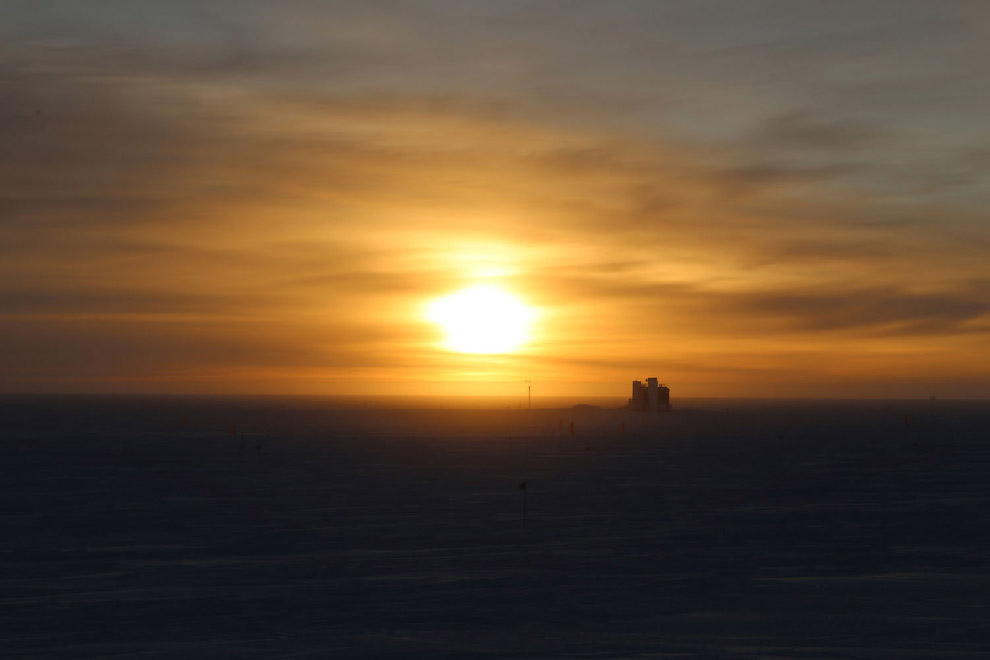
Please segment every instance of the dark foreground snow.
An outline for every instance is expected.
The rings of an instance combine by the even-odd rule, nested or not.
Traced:
[[[700,403],[659,418],[610,410],[399,411],[335,410],[318,400],[7,398],[0,401],[0,644],[6,657],[23,658],[965,658],[982,657],[990,646],[990,410],[987,403],[936,402]],[[527,480],[528,525],[522,525],[522,480]]]

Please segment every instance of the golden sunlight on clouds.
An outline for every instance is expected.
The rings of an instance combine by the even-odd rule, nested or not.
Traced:
[[[604,58],[581,36],[571,42],[537,29],[530,49],[506,54],[444,39],[445,57],[420,59],[412,41],[371,39],[354,50],[321,38],[288,46],[262,22],[243,52],[227,58],[222,39],[182,60],[153,46],[167,41],[133,37],[134,58],[116,60],[100,34],[67,50],[26,34],[8,43],[8,60],[0,62],[0,147],[7,156],[0,177],[0,391],[198,391],[375,394],[387,378],[396,392],[512,394],[531,378],[540,394],[625,395],[629,379],[658,374],[681,396],[986,396],[990,391],[989,155],[979,148],[985,117],[974,110],[970,132],[940,141],[944,111],[925,120],[922,106],[856,96],[847,108],[819,103],[861,86],[853,72],[832,91],[775,67],[780,53],[704,47],[707,31],[684,41],[702,48],[693,59],[667,49],[680,38],[656,39],[669,23],[630,13],[631,29],[648,26],[642,41]],[[948,48],[944,88],[920,85],[895,98],[966,98],[984,78],[976,57],[955,61]],[[816,70],[836,70],[847,50],[806,52]],[[443,25],[444,10],[413,20],[416,35]],[[502,44],[502,30],[480,19],[475,36]],[[517,58],[527,73],[488,65]],[[752,71],[766,71],[767,86],[746,84]],[[787,43],[804,43],[798,28]],[[217,34],[229,34],[221,13]],[[383,20],[369,8],[368,24]]]
[[[535,310],[528,306],[517,296],[495,285],[489,284],[477,284],[433,301],[427,306],[426,319],[441,326],[445,334],[445,346],[451,350],[464,353],[495,354],[515,352],[530,339],[530,327],[536,315]]]

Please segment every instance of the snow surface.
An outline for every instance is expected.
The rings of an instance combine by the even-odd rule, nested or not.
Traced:
[[[666,416],[611,410],[347,410],[324,399],[7,397],[0,400],[0,631],[3,655],[20,658],[974,658],[990,649],[990,404],[983,402],[695,402]],[[527,520],[524,525],[522,480],[526,480]]]

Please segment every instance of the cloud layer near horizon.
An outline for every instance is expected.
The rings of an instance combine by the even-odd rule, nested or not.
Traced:
[[[909,395],[990,396],[990,277],[988,216],[990,144],[983,133],[989,12],[970,2],[892,8],[886,3],[759,3],[437,3],[286,3],[105,3],[79,8],[73,3],[8,3],[0,56],[0,205],[0,387],[11,390],[370,392],[386,377],[420,390],[474,382],[480,393],[532,377],[549,394],[583,390],[624,395],[626,380],[656,372],[692,395]],[[470,357],[446,353],[420,315],[424,302],[481,278],[495,278],[542,310],[538,333],[528,350],[516,356]]]

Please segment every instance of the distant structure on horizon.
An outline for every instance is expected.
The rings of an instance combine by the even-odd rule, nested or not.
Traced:
[[[671,411],[670,398],[670,389],[665,385],[661,383],[655,378],[648,378],[645,385],[640,380],[632,381],[632,396],[629,400],[628,408],[632,410],[645,411]]]

